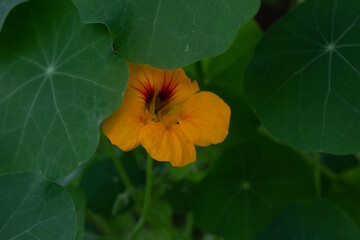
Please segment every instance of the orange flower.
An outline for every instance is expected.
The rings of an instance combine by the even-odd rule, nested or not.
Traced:
[[[230,108],[223,100],[213,93],[204,91],[198,93],[199,87],[196,81],[191,82],[182,69],[172,70],[162,70],[146,65],[140,65],[128,63],[130,75],[128,85],[121,105],[117,111],[104,120],[102,127],[104,133],[114,145],[125,151],[130,151],[141,144],[152,158],[159,161],[168,161],[174,166],[184,166],[196,160],[196,154],[194,145],[205,146],[222,142],[228,134],[230,115]]]

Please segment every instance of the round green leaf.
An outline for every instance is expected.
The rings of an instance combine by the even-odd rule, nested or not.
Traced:
[[[29,1],[27,0],[0,0],[0,31],[1,33],[2,26],[8,14],[11,10],[13,8],[17,5],[23,2]]]
[[[292,204],[285,209],[276,220],[269,225],[255,240],[291,239],[296,240],[351,240],[360,239],[360,232],[358,226],[345,213],[330,202],[326,200],[303,200]]]
[[[346,0],[308,0],[282,19],[267,33],[259,44],[252,60],[249,65],[245,79],[245,93],[256,111],[261,121],[270,132],[282,141],[300,150],[309,151],[318,151],[336,154],[346,154],[360,151],[360,6],[360,1]]]
[[[0,113],[0,173],[28,170],[41,170],[46,177],[56,178],[69,174],[81,163],[89,159],[96,149],[99,139],[99,125],[103,119],[116,109],[121,102],[122,94],[127,82],[128,72],[125,60],[111,50],[111,40],[108,35],[105,27],[97,25],[85,25],[80,22],[76,8],[67,0],[35,0],[21,5],[11,12],[0,36]]]
[[[0,176],[0,204],[1,208],[0,221],[0,239],[17,240],[51,239],[53,240],[74,239],[76,231],[76,223],[74,206],[69,196],[63,187],[54,182],[47,180],[38,172],[26,172],[17,174],[5,175]]]
[[[313,196],[315,192],[311,169],[302,156],[287,147],[274,142],[267,137],[257,133],[252,138],[237,147],[228,150],[217,162],[212,171],[194,190],[194,202],[193,209],[196,224],[203,230],[223,236],[229,240],[250,240],[272,220],[282,209],[286,205],[295,199]]]
[[[86,22],[102,22],[108,26],[113,37],[116,50],[122,54],[131,62],[143,64],[149,64],[155,67],[169,69],[182,67],[197,60],[217,55],[226,50],[234,39],[238,28],[252,18],[256,13],[260,5],[260,0],[206,0],[200,1],[196,0],[174,1],[158,0],[154,1],[144,0],[125,1],[121,0],[72,0],[79,9],[82,20]]]

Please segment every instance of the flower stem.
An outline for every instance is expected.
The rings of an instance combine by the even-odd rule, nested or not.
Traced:
[[[191,237],[191,235],[193,228],[193,223],[194,219],[193,218],[193,214],[189,212],[190,213],[187,213],[185,222],[184,231],[184,235],[189,238]]]
[[[113,150],[112,146],[109,141],[101,131],[101,141],[104,148],[107,153],[110,157],[118,172],[118,173],[122,180],[125,186],[128,191],[134,188],[123,166],[117,156]]]
[[[152,179],[152,168],[153,162],[152,164],[152,159],[149,154],[147,160],[147,170],[146,183],[145,198],[143,207],[142,211],[141,216],[134,229],[131,238],[131,240],[135,240],[137,235],[144,224],[147,216],[148,211],[150,204],[151,197]]]
[[[312,166],[312,167],[317,168],[320,173],[320,176],[322,173],[322,175],[335,182],[337,182],[339,179],[338,175],[326,166],[322,164],[321,163],[318,158],[319,157],[311,158],[307,156],[303,155],[306,162]]]
[[[318,164],[321,166],[319,167],[322,174],[327,177],[333,181],[335,181],[335,182],[339,180],[339,179],[338,175],[328,168],[321,164]]]

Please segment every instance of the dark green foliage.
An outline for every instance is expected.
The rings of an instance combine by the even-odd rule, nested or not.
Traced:
[[[254,16],[259,7],[260,0],[216,0],[208,1],[188,0],[182,1],[150,0],[105,0],[72,0],[77,7],[84,22],[99,22],[104,23],[108,26],[114,41],[115,49],[129,61],[141,64],[149,64],[158,68],[171,69],[182,67],[197,60],[215,56],[225,51],[231,44],[240,25],[244,24]]]
[[[245,93],[264,126],[276,137],[295,148],[304,151],[317,151],[338,154],[348,154],[360,151],[360,93],[360,1],[352,0],[309,0],[284,17],[271,29],[265,35],[259,44],[247,71],[245,82]]]
[[[2,28],[2,27],[5,20],[7,16],[12,9],[13,8],[17,5],[23,2],[29,1],[27,0],[0,0],[0,33]]]
[[[19,6],[9,15],[0,37],[0,46],[7,46],[0,48],[0,110],[1,114],[0,123],[0,172],[4,173],[28,170],[41,170],[45,176],[52,178],[59,178],[67,175],[77,168],[79,164],[89,159],[96,149],[99,139],[98,129],[101,121],[118,107],[121,101],[121,94],[127,83],[128,71],[124,59],[113,52],[110,47],[111,40],[105,27],[96,25],[85,25],[80,22],[75,8],[68,0],[34,0]]]
[[[311,169],[306,163],[301,155],[287,147],[275,142],[258,133],[244,143],[225,152],[219,159],[217,164],[205,179],[197,185],[192,197],[194,202],[193,209],[195,217],[195,222],[202,230],[221,235],[230,240],[242,239],[246,240],[251,239],[273,219],[287,204],[296,199],[314,196],[315,192]]]
[[[107,215],[111,215],[116,206],[114,205],[118,197],[122,197],[126,203],[120,208],[127,207],[131,200],[130,192],[125,192],[125,187],[113,163],[110,158],[103,158],[105,159],[96,160],[90,163],[83,171],[82,177],[80,181],[80,185],[84,192],[87,202],[87,207],[96,213]],[[135,160],[132,156],[132,153],[121,153],[121,161],[124,165],[125,169],[129,174],[129,176],[135,186],[140,187],[145,181],[145,175],[143,170],[139,169]],[[124,196],[118,196],[122,194]]]
[[[268,226],[266,230],[261,233],[255,240],[293,239],[294,240],[353,240],[360,239],[360,230],[348,216],[330,202],[325,200],[305,200],[303,201],[299,201],[292,204],[288,207],[277,217],[273,223]]]
[[[231,107],[230,131],[224,142],[215,146],[196,147],[197,161],[182,168],[176,168],[165,162],[154,162],[150,208],[136,240],[313,240],[359,240],[360,200],[360,135],[360,0],[307,0],[301,4],[302,0],[263,0],[263,6],[253,21],[261,0],[4,0],[0,0],[0,240],[118,240],[135,240],[130,237],[142,215],[145,192],[146,151],[141,146],[131,152],[122,152],[104,138],[99,146],[101,122],[120,106],[129,75],[126,60],[166,69],[183,67],[190,78],[198,81],[201,91],[213,91]],[[65,188],[46,178],[57,179]],[[278,21],[267,31],[273,20]]]
[[[77,186],[69,185],[66,189],[69,193],[74,205],[76,214],[76,235],[75,240],[80,240],[84,239],[85,218],[86,199],[82,190],[82,189]]]

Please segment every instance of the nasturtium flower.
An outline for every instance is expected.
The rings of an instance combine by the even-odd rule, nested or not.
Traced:
[[[174,166],[184,166],[196,160],[196,153],[194,145],[205,146],[222,142],[227,137],[230,118],[230,108],[219,96],[207,91],[199,91],[199,87],[196,81],[191,82],[182,69],[172,70],[162,70],[146,65],[128,63],[129,71],[129,80],[126,88],[121,106],[114,113],[104,120],[102,127],[104,133],[114,145],[125,151],[130,151],[141,144],[152,158],[159,161],[168,161]]]

